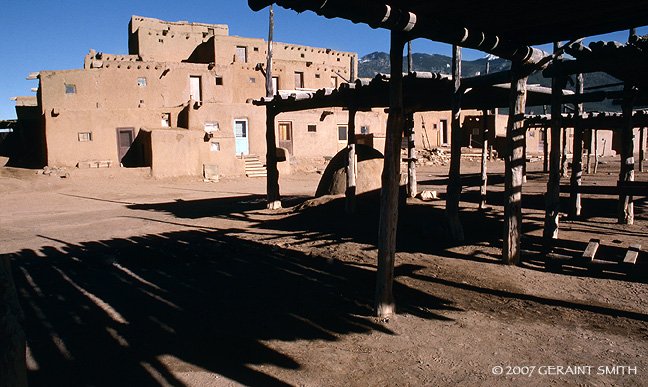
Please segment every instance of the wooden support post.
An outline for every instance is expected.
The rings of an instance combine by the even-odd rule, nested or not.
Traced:
[[[574,127],[573,159],[572,164],[571,181],[571,185],[574,189],[570,195],[570,216],[574,218],[581,216],[581,194],[577,192],[577,187],[581,185],[582,181],[582,166],[583,144],[583,127],[582,129],[583,104],[579,103],[576,107],[576,111]],[[577,75],[577,94],[583,94],[584,88],[583,73]]]
[[[489,141],[488,139],[489,135],[488,114],[488,110],[483,110],[482,113],[483,126],[481,164],[481,175],[480,194],[480,198],[479,209],[483,210],[487,208],[487,182],[488,178],[487,169],[488,147]]]
[[[644,172],[645,147],[646,140],[645,137],[645,128],[642,126],[640,129],[640,133],[639,152],[639,172]]]
[[[621,164],[619,178],[619,182],[623,182],[634,181],[634,154],[633,131],[633,117],[632,119],[634,100],[634,89],[631,85],[627,84],[624,88],[624,99],[622,108],[624,120],[623,127],[621,131]],[[631,195],[627,195],[621,194],[619,199],[618,224],[634,224],[634,212],[633,199]]]
[[[356,149],[355,126],[355,121],[356,109],[351,107],[349,108],[348,127],[348,131],[347,140],[348,138],[347,152],[346,169],[347,181],[345,194],[346,198],[345,207],[345,212],[352,215],[355,211],[356,187]]]
[[[524,121],[527,94],[526,90],[527,76],[523,74],[521,62],[513,62],[511,69],[511,82],[510,111],[507,127],[507,149],[505,157],[505,194],[506,200],[504,210],[504,229],[502,259],[505,264],[518,264],[520,260],[521,247],[522,205],[521,201],[522,197],[523,175],[525,130]]]
[[[461,153],[461,132],[460,111],[462,90],[460,86],[461,68],[461,47],[457,46],[453,46],[453,63],[452,67],[453,85],[453,92],[451,104],[452,113],[451,134],[451,157],[449,173],[449,181],[447,189],[446,204],[446,217],[448,225],[448,230],[451,238],[456,241],[464,241],[463,229],[459,217],[459,204],[461,189],[461,177],[460,173]]]
[[[545,200],[546,210],[543,236],[547,241],[558,238],[559,218],[560,178],[560,137],[562,125],[561,107],[561,103],[563,80],[562,70],[560,65],[562,61],[562,55],[558,55],[554,60],[557,68],[552,79],[551,129],[550,167]],[[560,43],[554,43],[554,52],[560,51]],[[545,246],[550,248],[550,243]]]
[[[584,145],[586,145],[587,158],[586,159],[586,167],[585,169],[587,174],[591,174],[591,158],[592,148],[593,130],[591,129],[585,129],[584,132],[583,139]]]
[[[266,105],[266,144],[267,150],[266,157],[267,179],[267,209],[274,210],[280,209],[282,207],[280,198],[279,181],[279,174],[277,166],[277,152],[275,130],[275,124],[276,110],[270,105]]]
[[[414,118],[413,113],[409,113],[406,121],[407,123],[406,128],[408,136],[407,135],[408,141],[408,180],[407,193],[410,198],[414,198],[417,194],[416,156],[415,139],[414,122]]]
[[[593,173],[596,174],[599,162],[598,153],[598,130],[594,128],[593,132],[594,152],[594,164]]]
[[[406,128],[407,132],[408,156],[408,179],[407,192],[409,197],[412,198],[417,195],[416,157],[414,122],[414,117],[413,113],[409,113],[407,117],[407,123]],[[413,66],[412,43],[410,39],[407,43],[408,72],[411,73],[414,71]]]
[[[398,202],[400,171],[400,147],[404,124],[402,80],[402,56],[405,40],[400,33],[392,31],[390,49],[391,72],[390,83],[390,103],[386,134],[386,140],[384,156],[384,165],[382,177],[382,186],[380,198],[380,213],[378,243],[378,262],[375,300],[376,304],[376,313],[379,318],[388,318],[395,313],[395,305],[392,290],[393,284],[398,214]]]
[[[563,126],[562,131],[562,138],[561,161],[560,173],[561,177],[566,177],[568,174],[568,165],[567,154],[569,149],[568,144],[568,128]]]
[[[266,155],[267,181],[267,208],[271,210],[276,210],[281,208],[279,185],[279,174],[277,166],[277,157],[275,127],[275,118],[278,112],[270,105],[266,105],[266,145],[267,151]],[[272,4],[269,9],[269,31],[265,86],[266,86],[266,96],[271,98],[274,94],[272,76],[273,53],[272,50],[273,44],[274,14]]]
[[[522,179],[523,183],[527,183],[527,133],[528,127],[527,129],[526,126],[522,128],[523,137],[523,141],[522,146],[523,146],[522,165]]]
[[[545,173],[549,171],[549,131],[547,127],[544,127],[543,130],[544,137],[543,138],[543,172],[546,172]]]

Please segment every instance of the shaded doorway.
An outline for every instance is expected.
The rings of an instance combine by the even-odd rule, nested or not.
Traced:
[[[130,127],[126,127],[124,128],[117,128],[118,156],[118,160],[121,166],[123,157],[124,157],[130,148],[134,140],[134,128]]]
[[[279,135],[278,146],[287,149],[289,154],[292,156],[293,154],[293,143],[292,122],[279,122],[278,126],[279,128]]]

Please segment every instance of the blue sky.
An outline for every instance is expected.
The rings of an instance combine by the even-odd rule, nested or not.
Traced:
[[[257,12],[250,11],[246,0],[214,1],[193,0],[176,2],[143,0],[137,1],[113,0],[104,2],[72,0],[68,1],[46,0],[0,0],[0,53],[0,119],[15,119],[15,104],[10,97],[36,95],[29,89],[39,86],[35,80],[25,80],[29,73],[44,70],[59,70],[79,68],[83,67],[83,59],[90,49],[112,54],[127,54],[128,25],[131,15],[150,17],[171,21],[184,21],[217,24],[228,24],[231,35],[266,38],[268,33],[267,9]],[[324,19],[309,11],[301,14],[275,6],[275,41],[308,45],[358,53],[360,57],[376,51],[388,52],[390,34],[385,30],[376,30],[339,19]],[[451,47],[445,44],[419,40],[413,42],[413,52],[451,55]],[[611,36],[607,36],[602,40],[615,40],[623,42],[627,39],[627,31]],[[464,50],[463,57],[470,60],[484,56],[481,52]],[[648,28],[640,28],[638,34],[648,34]]]

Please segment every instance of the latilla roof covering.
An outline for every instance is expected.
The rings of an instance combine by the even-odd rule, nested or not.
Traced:
[[[269,105],[283,112],[329,107],[352,107],[359,110],[363,110],[375,107],[389,107],[389,77],[381,74],[370,80],[362,79],[350,84],[343,84],[338,88],[327,88],[314,91],[297,91],[290,93],[285,93],[252,101],[256,105]],[[441,111],[450,110],[451,106],[452,83],[449,77],[443,74],[420,72],[406,74],[403,79],[403,95],[405,109],[411,112],[420,111]],[[510,84],[498,84],[496,85],[485,85],[465,88],[461,101],[462,108],[483,110],[499,107],[509,107]],[[551,88],[532,85],[527,85],[527,106],[549,105],[551,101]],[[574,94],[565,89],[564,94]]]
[[[252,10],[259,10],[273,3],[300,12],[309,10],[328,18],[338,17],[358,23],[363,23],[375,28],[385,28],[407,34],[407,39],[420,37],[483,51],[508,59],[532,62],[537,62],[542,53],[530,46],[558,41],[569,41],[589,36],[632,28],[648,24],[648,7],[645,0],[626,0],[620,1],[598,0],[548,0],[541,2],[510,0],[487,1],[463,0],[444,1],[412,0],[389,1],[374,0],[247,0]]]

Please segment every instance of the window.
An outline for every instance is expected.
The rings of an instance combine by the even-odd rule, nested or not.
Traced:
[[[170,113],[162,113],[161,116],[161,126],[164,127],[170,127]]]
[[[308,125],[307,127],[307,131],[310,132],[316,132],[317,126],[315,125]]]
[[[92,141],[92,133],[90,132],[79,132],[78,135],[78,141],[81,142],[87,142]]]
[[[273,75],[272,81],[272,85],[274,94],[279,94],[279,77],[274,77]]]
[[[369,127],[367,126],[361,126],[360,130],[360,134],[369,134]]]
[[[207,122],[204,124],[204,128],[205,132],[211,132],[218,131],[219,129],[219,124],[216,122]]]
[[[250,83],[255,83],[255,78],[254,77],[250,77],[249,79]]]
[[[197,102],[201,102],[202,100],[201,85],[201,77],[199,76],[190,76],[190,97],[197,101]]]
[[[210,150],[213,151],[220,151],[220,144],[217,142],[213,142],[211,143],[210,144]]]
[[[75,85],[71,84],[65,84],[65,93],[68,94],[76,94],[76,89]]]
[[[218,85],[223,85],[223,77],[221,76],[216,76],[215,79],[215,84]]]
[[[302,72],[295,72],[294,77],[295,75],[295,89],[304,88],[304,73]]]
[[[237,46],[236,49],[236,56],[238,61],[242,63],[247,63],[247,47],[245,46]]]
[[[332,76],[331,79],[331,87],[336,88],[338,87],[338,78],[336,76]]]
[[[320,78],[320,74],[315,74],[315,78],[318,79]]]
[[[146,78],[140,77],[142,78],[138,78],[137,81],[138,86],[141,87],[146,86]]]
[[[345,125],[338,125],[338,141],[347,141],[347,126]]]

